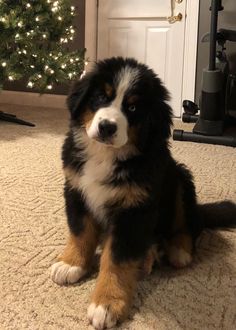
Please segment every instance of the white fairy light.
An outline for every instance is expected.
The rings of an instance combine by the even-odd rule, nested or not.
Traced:
[[[8,76],[8,78],[11,82],[12,81],[14,80],[13,76],[9,75],[11,76]]]
[[[47,88],[47,89],[51,90],[52,89],[52,85],[48,85]]]
[[[62,64],[61,67],[61,68],[65,69],[63,68],[66,68],[66,64]]]
[[[7,63],[5,62],[3,62],[2,65],[2,67],[6,67]]]
[[[20,21],[20,23],[19,21],[17,25],[20,27],[24,26],[23,25],[22,21]]]
[[[48,65],[45,65],[44,69],[45,68],[46,71],[49,67]]]
[[[72,78],[73,74],[71,73],[68,74],[68,75],[70,79]]]
[[[76,32],[74,31],[76,30],[72,29],[70,31],[72,34]]]
[[[58,20],[61,21],[62,21],[62,17],[60,16],[58,16]]]
[[[6,20],[4,17],[0,17],[0,21],[3,22],[7,21]]]
[[[80,80],[81,79],[85,76],[86,72],[85,69],[80,76]]]
[[[31,7],[30,3],[27,3],[26,6],[27,8],[31,8]]]
[[[42,78],[42,75],[40,74],[37,75],[38,78]]]
[[[32,84],[34,83],[30,81],[27,86],[31,88],[32,88],[34,84]]]
[[[75,7],[73,6],[71,6],[71,11],[74,11],[75,9]]]
[[[30,65],[31,68],[35,68],[35,66],[34,65]]]
[[[52,75],[55,71],[51,69],[50,72]]]
[[[19,38],[21,36],[17,33],[15,36],[15,38]]]
[[[69,62],[74,63],[74,60],[72,59],[69,60],[71,61]]]
[[[47,38],[46,34],[43,34],[43,37],[44,39]]]
[[[27,54],[27,51],[24,49],[22,52],[25,54]]]

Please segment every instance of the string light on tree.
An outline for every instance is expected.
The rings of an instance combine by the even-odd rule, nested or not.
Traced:
[[[32,88],[34,86],[33,82],[29,81],[28,85],[26,85],[30,88]]]

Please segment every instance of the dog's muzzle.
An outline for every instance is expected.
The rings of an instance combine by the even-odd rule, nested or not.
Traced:
[[[115,134],[117,131],[117,124],[106,119],[103,119],[103,120],[99,122],[98,127],[99,136],[102,140],[106,140],[112,138]]]

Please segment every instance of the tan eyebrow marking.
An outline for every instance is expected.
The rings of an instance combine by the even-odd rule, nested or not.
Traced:
[[[111,97],[113,93],[114,89],[113,88],[110,84],[106,83],[105,84],[105,92],[108,97]]]
[[[137,100],[138,102],[139,96],[134,94],[135,95],[132,95],[127,98],[127,102],[128,104],[132,104],[136,102]]]

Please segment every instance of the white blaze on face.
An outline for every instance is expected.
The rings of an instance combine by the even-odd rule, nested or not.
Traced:
[[[96,113],[90,126],[87,130],[88,136],[93,139],[97,139],[99,135],[98,127],[100,122],[103,120],[108,120],[108,121],[117,125],[117,130],[109,143],[111,145],[118,148],[126,144],[128,140],[128,122],[126,117],[122,111],[122,104],[124,96],[127,91],[135,82],[137,78],[138,74],[138,70],[134,68],[127,66],[120,71],[117,75],[115,80],[117,84],[116,91],[116,97],[108,107],[103,107],[99,109]]]

